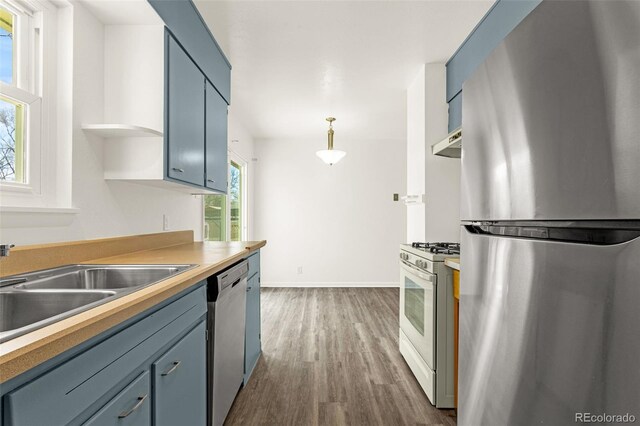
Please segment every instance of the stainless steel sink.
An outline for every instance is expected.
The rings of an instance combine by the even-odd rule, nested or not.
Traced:
[[[190,267],[190,265],[73,265],[52,270],[38,272],[33,274],[19,275],[20,279],[27,279],[13,287],[17,289],[83,289],[87,290],[124,289],[143,286],[165,279]]]
[[[67,312],[71,312],[79,308],[91,305],[115,295],[115,291],[36,291],[9,290],[0,292],[0,333],[6,332],[24,327],[58,315]]]
[[[196,265],[70,265],[61,267],[8,277],[0,279],[0,342],[6,341],[125,295],[186,271]]]

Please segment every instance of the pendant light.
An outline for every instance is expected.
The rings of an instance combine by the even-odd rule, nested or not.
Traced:
[[[333,150],[333,141],[334,131],[332,127],[332,123],[336,120],[334,117],[327,117],[325,120],[329,122],[328,139],[328,150],[321,150],[316,152],[316,155],[321,159],[328,165],[332,165],[340,161],[346,154],[346,152],[338,150]]]

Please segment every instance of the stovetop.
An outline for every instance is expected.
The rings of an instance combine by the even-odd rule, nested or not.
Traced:
[[[439,254],[443,254],[460,255],[460,243],[438,242],[427,243],[419,242],[413,242],[411,245],[412,247],[432,253]]]
[[[401,249],[412,253],[417,256],[428,259],[432,261],[443,261],[447,258],[458,257],[460,256],[460,243],[442,242],[430,242],[425,243],[421,242],[414,242],[410,244],[403,244]]]

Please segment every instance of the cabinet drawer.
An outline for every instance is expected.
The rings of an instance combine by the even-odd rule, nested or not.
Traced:
[[[138,426],[151,425],[151,403],[150,380],[148,371],[145,371],[126,387],[86,422],[84,426],[97,426],[108,425],[121,426],[134,425]]]
[[[249,272],[248,276],[251,277],[256,274],[259,273],[260,269],[260,253],[259,251],[252,255],[248,258],[249,266]]]
[[[206,334],[206,324],[203,320],[192,330],[154,363],[152,367],[154,383],[154,406],[156,426],[195,425],[204,425],[206,421],[206,348],[205,344]]]
[[[144,362],[160,350],[163,346],[201,318],[206,311],[206,288],[202,286],[84,352],[33,381],[5,396],[5,415],[11,425],[30,425],[43,424],[64,424],[69,423],[122,381]]]

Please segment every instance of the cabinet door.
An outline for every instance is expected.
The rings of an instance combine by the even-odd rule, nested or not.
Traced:
[[[245,366],[244,383],[246,384],[256,364],[261,352],[261,327],[260,304],[260,276],[257,274],[249,279],[247,288],[246,309],[245,347]]]
[[[206,187],[225,193],[227,192],[227,178],[228,174],[227,155],[228,144],[227,143],[227,105],[225,101],[218,93],[212,85],[207,80],[206,85]]]
[[[248,276],[251,277],[256,274],[259,273],[260,269],[260,251],[257,251],[248,258],[249,268],[249,272]]]
[[[167,33],[167,58],[168,64],[166,109],[167,113],[167,133],[166,138],[167,148],[167,175],[171,178],[201,186],[204,185],[205,98],[204,84],[205,80],[203,75],[193,62],[173,38]]]
[[[206,331],[205,322],[202,321],[184,337],[157,360],[153,365],[154,389],[154,411],[155,425],[159,426],[192,425],[205,425],[207,416],[206,401],[206,341]]]
[[[87,421],[84,426],[90,426],[115,425],[119,426],[134,425],[138,426],[151,425],[151,399],[149,376],[148,370],[140,375]]]

